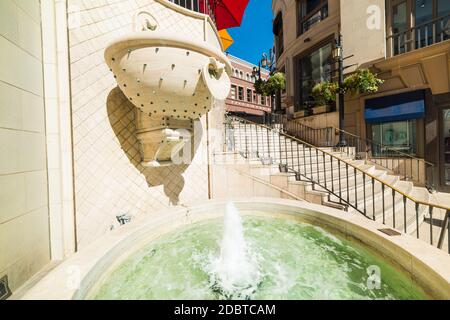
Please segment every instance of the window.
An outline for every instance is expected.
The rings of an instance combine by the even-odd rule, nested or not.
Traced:
[[[393,34],[398,34],[404,32],[408,29],[409,25],[407,18],[407,5],[406,1],[398,4],[393,7],[393,19],[392,28]],[[400,37],[397,42],[394,49],[395,54],[403,53],[406,51],[404,37]]]
[[[236,89],[237,89],[236,85],[231,85],[231,97],[232,99],[236,99]]]
[[[264,107],[265,103],[265,97],[261,95],[261,105],[263,105]]]
[[[395,55],[404,53],[450,39],[450,1],[446,0],[391,0],[391,31],[392,35],[390,36],[391,54]]]
[[[330,65],[331,58],[332,44],[328,43],[320,48],[300,58],[296,58],[296,66],[297,70],[295,95],[296,101],[294,110],[299,111],[304,109],[306,105],[313,105],[313,99],[311,95],[313,87],[319,82],[330,80],[331,63]]]
[[[277,58],[283,53],[284,49],[284,38],[283,23],[283,19],[282,14],[283,13],[279,12],[276,17],[274,21],[273,27],[273,31],[275,38],[275,50]]]
[[[298,19],[297,30],[298,35],[300,35],[307,31],[313,26],[328,17],[328,0],[297,0],[297,15]]]
[[[389,151],[387,148],[396,150],[407,154],[416,155],[416,120],[408,120],[404,121],[376,124],[372,124],[372,140],[382,146],[376,148],[373,152],[375,156],[389,156]]]
[[[247,102],[252,103],[252,91],[251,89],[247,89]]]
[[[257,96],[256,91],[253,91],[253,99],[254,103],[257,103]]]
[[[239,76],[242,80],[244,78],[243,73],[241,70],[239,73]]]
[[[242,87],[238,87],[238,99],[240,100],[244,100],[244,88]]]

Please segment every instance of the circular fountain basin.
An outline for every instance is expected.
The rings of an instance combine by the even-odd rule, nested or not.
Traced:
[[[431,298],[450,299],[450,259],[447,254],[407,235],[390,237],[378,230],[383,226],[362,217],[308,203],[288,200],[258,198],[234,202],[243,218],[244,235],[257,267],[255,287],[243,292],[231,292],[221,289],[214,276],[214,262],[219,254],[226,203],[221,201],[212,201],[159,213],[116,230],[58,266],[25,295],[25,299],[273,299],[426,299]]]

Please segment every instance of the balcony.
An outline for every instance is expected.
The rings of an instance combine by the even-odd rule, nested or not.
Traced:
[[[387,37],[387,52],[390,57],[406,53],[442,42],[450,39],[450,15],[445,15],[447,16],[437,18],[424,23],[402,32],[397,33]]]
[[[214,12],[212,9],[212,5],[210,0],[167,0],[177,5],[192,11],[203,13],[209,15],[214,22],[215,22]]]

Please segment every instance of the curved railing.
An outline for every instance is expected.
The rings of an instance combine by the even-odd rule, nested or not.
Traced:
[[[184,8],[197,12],[203,13],[209,15],[214,22],[215,22],[214,10],[212,8],[212,2],[209,0],[168,0],[168,1],[173,3]]]
[[[448,246],[450,254],[450,207],[443,206],[418,199],[406,193],[395,186],[370,173],[365,171],[343,158],[326,149],[318,147],[266,125],[262,125],[237,117],[228,117],[225,126],[228,148],[241,153],[244,157],[248,158],[254,155],[264,163],[278,163],[281,171],[294,173],[297,180],[305,179],[312,184],[314,190],[316,185],[328,193],[328,199],[336,198],[339,204],[352,208],[366,217],[376,221],[382,219],[383,224],[391,226],[395,229],[401,228],[403,232],[408,233],[408,227],[415,224],[415,234],[417,238],[428,241],[439,248],[443,248],[447,229]],[[398,219],[397,205],[403,206],[403,219]],[[420,220],[426,221],[428,218],[429,230],[425,232]],[[390,196],[392,201],[389,213],[386,209],[386,203]],[[436,216],[441,216],[441,223],[437,227]],[[358,192],[363,192],[362,200],[358,196]],[[437,244],[434,234],[439,233]],[[362,186],[358,186],[357,182],[362,180]],[[236,129],[238,129],[239,134],[236,138]],[[351,189],[354,195],[349,195]],[[249,134],[254,131],[257,135]]]

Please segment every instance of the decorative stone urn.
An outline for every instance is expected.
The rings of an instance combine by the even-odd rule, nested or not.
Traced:
[[[107,47],[105,54],[105,60],[113,73],[119,87],[125,95],[136,107],[137,137],[140,142],[143,166],[174,165],[174,159],[188,143],[193,143],[194,121],[206,114],[212,107],[215,99],[224,100],[229,95],[230,83],[231,65],[223,51],[218,33],[210,17],[202,14],[185,9],[165,0],[153,0],[146,10],[136,14],[133,25],[134,31],[119,38]]]

